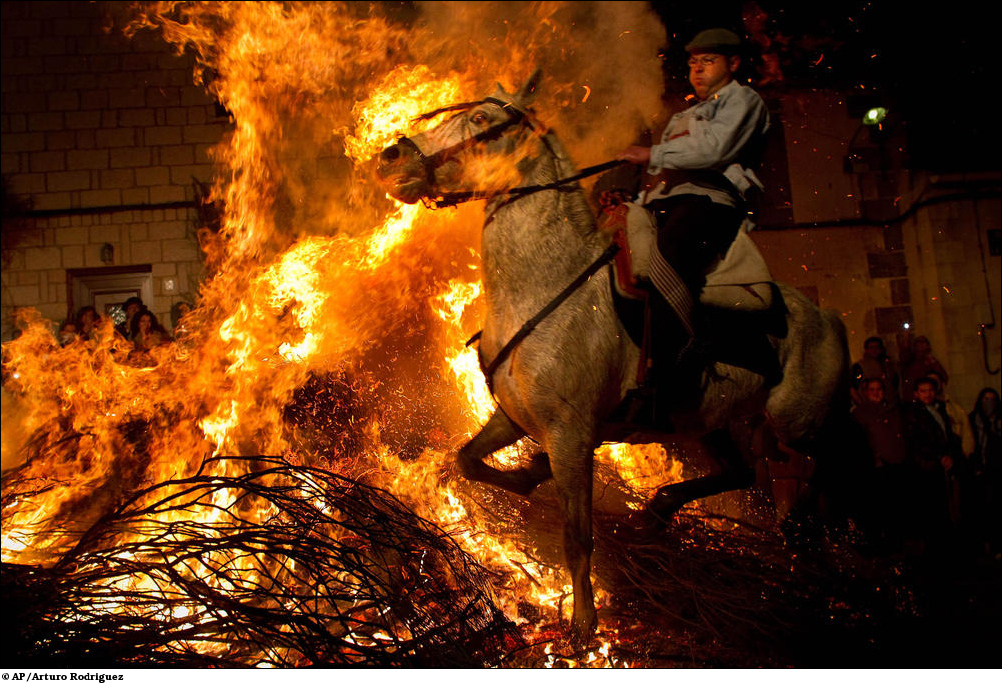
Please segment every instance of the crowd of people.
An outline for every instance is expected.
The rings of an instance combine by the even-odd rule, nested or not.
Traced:
[[[156,365],[156,361],[151,352],[154,348],[173,342],[174,338],[184,333],[184,316],[193,308],[186,302],[178,302],[171,309],[172,326],[173,334],[164,327],[153,312],[147,308],[140,297],[134,296],[126,300],[120,307],[125,316],[114,325],[115,332],[127,342],[124,363],[139,367],[146,367]],[[79,309],[74,317],[63,322],[59,328],[58,339],[61,346],[65,346],[78,340],[97,341],[103,318],[94,306],[86,306]]]
[[[998,391],[987,387],[981,390],[973,407],[968,411],[949,398],[947,391],[949,376],[941,362],[934,356],[928,338],[920,336],[907,341],[900,364],[891,361],[880,337],[870,337],[864,344],[863,356],[853,365],[853,418],[864,429],[873,464],[872,515],[877,534],[892,550],[923,552],[960,541],[983,549],[993,556],[999,555],[1002,524],[1002,503],[999,498],[1002,481],[1002,442]]]

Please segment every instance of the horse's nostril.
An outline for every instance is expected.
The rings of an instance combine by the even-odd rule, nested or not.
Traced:
[[[400,151],[398,145],[393,145],[383,150],[380,155],[381,159],[386,162],[393,162],[397,160],[400,156]]]

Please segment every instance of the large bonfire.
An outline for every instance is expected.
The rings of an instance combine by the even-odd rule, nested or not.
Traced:
[[[371,183],[371,157],[400,134],[412,133],[418,114],[478,97],[497,81],[510,88],[540,65],[549,79],[538,108],[540,117],[558,129],[581,166],[607,159],[658,111],[661,73],[656,51],[665,31],[643,3],[442,3],[392,9],[353,3],[240,3],[161,3],[136,7],[119,25],[127,32],[156,31],[171,45],[196,55],[196,77],[232,115],[232,132],[212,152],[219,169],[211,198],[222,213],[218,229],[201,231],[208,273],[183,337],[160,349],[145,368],[123,363],[123,343],[108,324],[97,342],[58,347],[45,320],[25,320],[25,334],[5,347],[4,447],[27,460],[3,482],[3,559],[24,590],[49,598],[30,612],[41,624],[26,640],[41,653],[96,665],[115,644],[118,662],[302,665],[330,663],[498,663],[537,631],[558,632],[569,588],[558,563],[559,537],[526,534],[523,502],[461,481],[452,474],[449,453],[479,428],[493,408],[473,351],[464,345],[479,325],[479,234],[483,208],[476,203],[441,211],[393,203]],[[598,454],[606,506],[625,512],[678,472],[664,448],[609,445]],[[612,663],[609,631],[574,662]],[[514,462],[534,447],[527,442],[498,457]]]

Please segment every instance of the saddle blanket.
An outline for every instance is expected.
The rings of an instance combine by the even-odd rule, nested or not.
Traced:
[[[717,261],[708,272],[705,285],[699,301],[705,305],[718,308],[751,311],[769,310],[773,303],[772,276],[761,253],[748,234],[751,223],[746,219],[725,256]],[[614,234],[614,238],[621,248],[615,259],[615,286],[620,295],[631,299],[645,299],[646,293],[641,284],[650,280],[650,255],[656,247],[657,230],[652,215],[641,204],[625,203],[604,211],[600,219],[601,230]]]

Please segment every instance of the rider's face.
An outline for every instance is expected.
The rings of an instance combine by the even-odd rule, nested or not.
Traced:
[[[689,80],[700,100],[705,100],[714,94],[732,80],[733,74],[738,68],[741,60],[737,57],[729,57],[714,53],[695,53],[690,56],[689,63]]]

